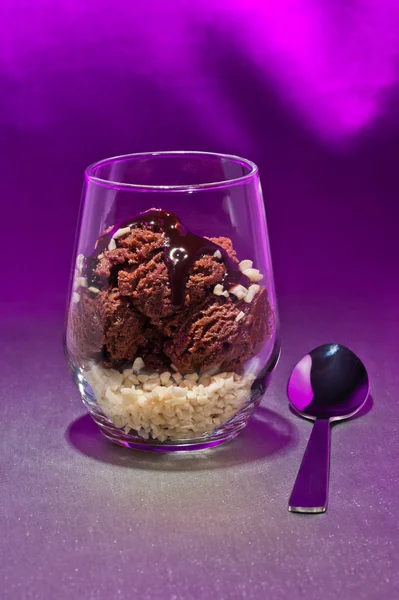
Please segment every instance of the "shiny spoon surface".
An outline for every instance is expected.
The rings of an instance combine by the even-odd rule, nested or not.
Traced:
[[[314,421],[314,425],[289,501],[290,512],[315,513],[325,512],[327,508],[330,453],[330,422],[351,418],[361,409],[369,396],[369,379],[366,369],[361,361],[350,349],[338,344],[327,344],[318,347],[302,358],[294,369],[289,379],[287,393],[292,407],[300,416]]]

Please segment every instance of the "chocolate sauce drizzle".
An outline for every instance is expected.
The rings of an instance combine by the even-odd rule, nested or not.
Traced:
[[[112,229],[98,239],[94,253],[86,259],[86,274],[89,280],[93,281],[93,273],[99,255],[106,250],[114,234],[121,228],[139,226],[151,227],[154,231],[165,234],[164,259],[167,266],[172,298],[172,307],[177,310],[184,306],[186,284],[191,267],[201,255],[212,254],[219,250],[226,270],[222,285],[228,290],[236,284],[248,285],[248,278],[242,274],[237,265],[231,259],[228,254],[222,247],[211,241],[187,230],[176,215],[164,211],[160,209],[151,209],[130,220],[115,224]]]

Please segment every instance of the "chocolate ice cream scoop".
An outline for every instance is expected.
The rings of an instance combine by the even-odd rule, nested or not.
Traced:
[[[118,290],[113,288],[95,293],[86,288],[82,288],[80,296],[80,300],[71,312],[69,320],[68,333],[68,343],[75,356],[80,359],[94,358],[98,357],[106,364],[124,365],[126,363],[133,362],[136,356],[140,356],[145,359],[147,364],[159,364],[164,362],[162,348],[164,339],[162,333],[155,329],[141,313],[136,310],[129,299],[121,295]]]
[[[167,339],[164,345],[165,354],[170,358],[174,366],[182,373],[194,371],[239,371],[242,364],[254,356],[261,350],[264,343],[271,335],[274,327],[274,315],[268,297],[267,291],[264,287],[254,298],[252,303],[236,302],[215,297],[212,293],[202,304],[196,306],[165,321],[163,326]]]
[[[88,262],[88,278],[90,279],[95,261],[107,249],[112,248],[116,236],[128,234],[132,227],[142,226],[162,233],[164,237],[164,244],[163,248],[164,262],[167,268],[172,297],[172,305],[175,310],[184,307],[187,275],[197,258],[203,255],[219,253],[225,267],[225,273],[223,279],[224,285],[227,289],[238,284],[247,284],[248,280],[241,272],[225,250],[210,239],[195,234],[187,230],[176,215],[157,209],[152,209],[131,220],[115,225],[98,240],[95,253],[90,258]]]
[[[175,215],[160,210],[152,209],[129,221],[114,226],[98,239],[94,253],[84,260],[83,271],[75,281],[83,281],[79,294],[75,290],[69,322],[70,345],[76,355],[83,358],[99,358],[106,365],[119,367],[141,356],[146,364],[167,368],[172,364],[183,373],[195,370],[204,371],[208,369],[237,370],[260,351],[264,343],[272,336],[274,327],[274,314],[266,288],[256,283],[252,286],[246,274],[256,282],[262,277],[259,271],[252,269],[252,262],[247,260],[239,264],[230,239],[201,237],[189,232]]]
[[[204,255],[197,258],[187,275],[184,303],[183,309],[177,310],[173,307],[171,288],[168,271],[164,258],[164,253],[157,248],[157,242],[152,242],[153,249],[148,258],[137,265],[129,266],[118,271],[116,284],[122,295],[130,298],[136,309],[151,319],[152,323],[157,323],[160,318],[170,317],[177,313],[184,312],[193,305],[203,301],[212,291],[214,286],[222,283],[225,275],[225,264],[212,255]],[[216,243],[227,252],[231,261],[237,263],[231,241],[226,238],[213,238],[209,241]],[[120,242],[133,245],[137,230],[133,230],[131,235]],[[108,262],[108,252],[106,257],[101,262]],[[152,234],[160,237],[161,234]]]

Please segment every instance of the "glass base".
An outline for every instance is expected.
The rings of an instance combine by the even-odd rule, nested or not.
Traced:
[[[213,448],[233,440],[247,424],[249,418],[234,428],[226,428],[225,432],[218,435],[214,432],[208,436],[203,436],[202,438],[183,440],[179,440],[168,442],[158,442],[155,440],[145,440],[141,437],[125,433],[123,430],[117,428],[111,424],[104,423],[103,420],[91,414],[92,418],[99,428],[101,432],[107,439],[116,444],[131,449],[143,451],[168,452],[180,452]],[[251,412],[251,414],[255,411],[256,405]]]

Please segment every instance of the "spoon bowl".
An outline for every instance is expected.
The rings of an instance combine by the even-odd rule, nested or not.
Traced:
[[[350,350],[344,346],[336,344],[325,344],[313,350],[298,362],[291,375],[288,384],[288,397],[292,406],[301,416],[313,420],[320,418],[335,420],[345,419],[355,415],[367,399],[369,392],[369,381],[367,372],[361,360]]]
[[[330,441],[330,422],[351,418],[363,407],[369,395],[369,379],[366,369],[361,361],[350,349],[338,344],[325,344],[313,350],[302,358],[294,369],[289,379],[287,391],[291,406],[302,417],[315,421],[314,427],[299,470],[289,502],[289,511],[294,512],[324,512],[327,508]]]

